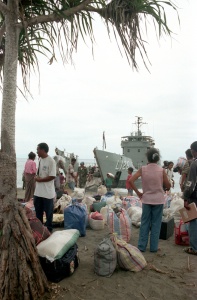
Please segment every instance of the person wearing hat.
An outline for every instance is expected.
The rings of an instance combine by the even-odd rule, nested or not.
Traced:
[[[79,187],[81,188],[84,188],[86,183],[87,179],[88,172],[86,166],[85,168],[84,162],[81,162],[79,167],[78,168]]]

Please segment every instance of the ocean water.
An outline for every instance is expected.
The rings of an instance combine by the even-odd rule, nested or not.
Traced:
[[[22,188],[22,176],[24,169],[25,163],[27,159],[25,158],[17,158],[17,188]],[[178,173],[174,173],[175,186],[173,190],[172,188],[172,192],[180,192],[180,188],[179,183],[180,175]],[[96,163],[95,159],[79,159],[79,163],[83,161],[87,167],[90,166],[94,166]],[[38,162],[36,159],[36,163],[38,166]]]

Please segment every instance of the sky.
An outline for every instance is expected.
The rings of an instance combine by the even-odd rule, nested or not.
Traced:
[[[197,45],[196,22],[197,0],[178,0],[179,11],[180,25],[174,11],[167,11],[167,20],[173,33],[172,38],[164,37],[158,42],[152,23],[148,24],[148,32],[146,36],[148,57],[151,63],[148,72],[138,55],[139,72],[135,71],[128,63],[125,54],[121,55],[116,42],[112,34],[110,41],[105,27],[98,17],[94,23],[94,34],[96,40],[93,57],[90,43],[79,42],[77,53],[73,55],[74,64],[62,64],[61,59],[51,65],[48,64],[46,58],[40,57],[40,86],[37,74],[31,76],[31,91],[33,98],[29,97],[27,102],[18,92],[16,114],[16,157],[26,158],[30,151],[36,152],[37,143],[46,142],[50,149],[49,153],[53,157],[55,146],[67,152],[74,152],[81,159],[93,159],[93,149],[97,147],[102,150],[103,136],[103,130],[105,134],[107,151],[122,154],[121,144],[121,137],[128,135],[136,129],[134,123],[139,115],[146,124],[142,128],[142,132],[153,137],[155,141],[155,146],[160,150],[163,160],[175,160],[184,155],[192,142],[197,140],[196,95],[197,71]],[[20,86],[21,79],[19,75],[18,80]]]

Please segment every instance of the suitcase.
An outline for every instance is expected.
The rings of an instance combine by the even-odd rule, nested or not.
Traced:
[[[41,265],[48,280],[56,283],[69,276],[73,274],[75,270],[78,266],[79,265],[78,248],[77,244],[76,244],[70,248],[60,259],[57,259],[52,262],[45,258],[41,257],[39,257]]]
[[[162,221],[160,233],[160,237],[158,238],[165,240],[166,240],[173,235],[174,231],[174,218],[170,218],[164,221]]]

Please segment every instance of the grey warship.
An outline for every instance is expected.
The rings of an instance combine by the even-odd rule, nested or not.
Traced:
[[[133,123],[137,126],[137,131],[131,132],[132,133],[128,136],[121,137],[121,146],[123,150],[123,155],[132,159],[132,161],[136,169],[138,169],[142,166],[147,164],[146,152],[152,147],[156,146],[155,145],[154,139],[150,136],[144,135],[141,130],[141,128],[144,124],[148,124],[143,122],[142,117],[136,117],[137,119],[135,123]]]
[[[114,174],[114,179],[113,188],[125,188],[126,181],[128,174],[128,168],[131,167],[134,169],[134,173],[142,166],[147,164],[146,151],[155,145],[154,139],[150,136],[142,134],[141,128],[144,124],[142,117],[137,116],[135,124],[137,128],[137,130],[133,132],[129,135],[121,137],[121,146],[123,151],[122,155],[110,152],[103,150],[99,150],[96,148],[93,150],[96,161],[99,168],[101,177],[103,181],[106,177],[107,173],[111,173]],[[139,180],[137,186],[141,185]]]

